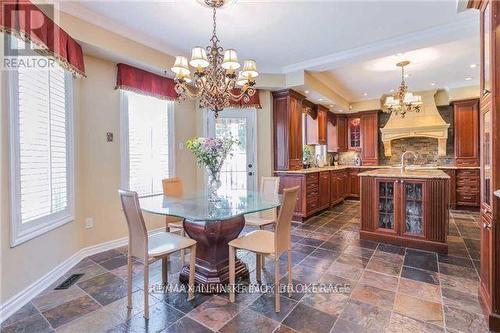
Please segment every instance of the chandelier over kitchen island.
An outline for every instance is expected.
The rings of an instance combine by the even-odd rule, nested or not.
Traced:
[[[188,97],[193,99],[200,98],[200,108],[207,108],[213,111],[216,118],[219,112],[233,103],[242,100],[247,103],[255,93],[255,79],[258,75],[255,60],[245,60],[241,70],[237,71],[240,67],[235,49],[224,49],[219,45],[220,41],[216,33],[216,10],[225,4],[225,0],[204,0],[205,4],[213,9],[213,31],[211,39],[211,45],[206,47],[193,47],[190,62],[183,56],[177,56],[174,65],[171,70],[176,74],[175,78],[176,84],[175,89],[178,95],[178,100],[184,100]],[[195,69],[192,76],[190,66]]]
[[[406,112],[419,112],[422,105],[422,101],[421,96],[409,92],[408,87],[405,81],[405,76],[404,67],[411,63],[408,61],[401,61],[395,65],[401,68],[401,76],[402,80],[400,85],[396,91],[393,96],[388,96],[385,101],[384,105],[386,109],[383,111],[388,112],[393,112],[402,116],[400,117],[405,117]]]

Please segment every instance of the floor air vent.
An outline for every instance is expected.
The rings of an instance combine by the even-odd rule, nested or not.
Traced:
[[[72,275],[68,277],[68,278],[55,288],[55,290],[58,290],[67,289],[77,282],[84,274],[72,274]]]

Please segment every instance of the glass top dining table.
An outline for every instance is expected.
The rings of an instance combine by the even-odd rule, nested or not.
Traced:
[[[210,198],[207,192],[203,191],[188,193],[182,197],[177,198],[164,196],[163,194],[144,197],[139,199],[141,208],[143,211],[155,214],[174,216],[194,221],[228,220],[237,216],[253,213],[278,207],[281,205],[281,195],[265,194],[260,192],[241,190],[232,190],[218,193],[216,202]]]

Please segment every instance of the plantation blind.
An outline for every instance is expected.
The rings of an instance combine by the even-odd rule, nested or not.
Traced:
[[[20,182],[20,211],[21,223],[25,223],[42,218],[46,216],[66,210],[68,206],[68,145],[66,107],[65,80],[66,75],[64,69],[56,64],[51,70],[19,69],[18,74],[19,146],[19,155],[18,166]]]
[[[169,136],[169,108],[173,108],[173,102],[159,99],[153,97],[127,92],[128,96],[128,122],[129,126],[128,139],[129,143],[128,147],[129,167],[129,188],[134,191],[138,192],[140,196],[162,193],[162,179],[169,177],[171,168],[170,155],[171,144]]]

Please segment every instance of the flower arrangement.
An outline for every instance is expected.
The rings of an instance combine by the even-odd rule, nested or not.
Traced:
[[[225,159],[230,155],[233,145],[239,144],[239,140],[230,137],[216,138],[209,138],[200,137],[187,140],[186,146],[194,155],[197,161],[198,165],[205,167],[209,173],[209,183],[211,191],[216,191],[220,186],[220,172]]]

